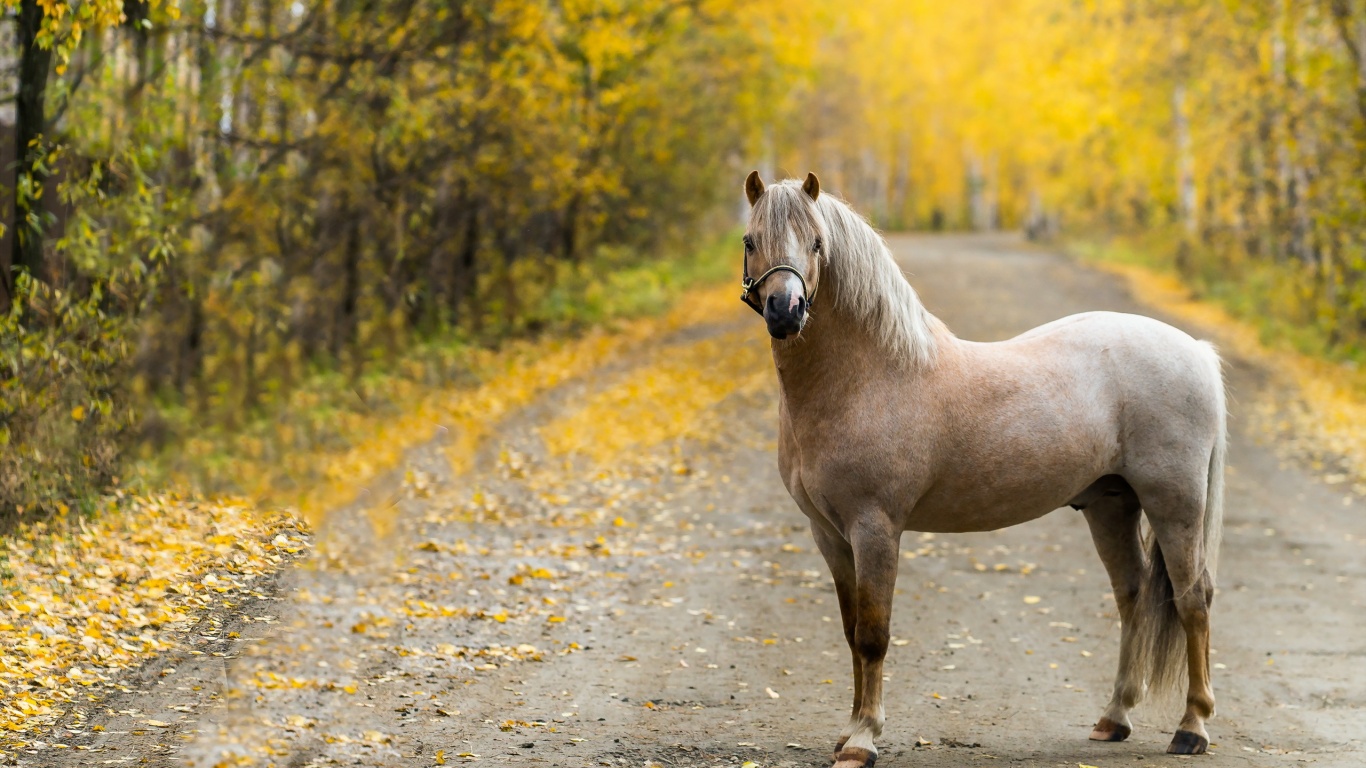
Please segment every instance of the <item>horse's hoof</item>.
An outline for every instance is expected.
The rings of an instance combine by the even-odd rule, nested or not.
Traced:
[[[843,738],[840,738],[837,742],[832,753],[832,759],[839,760],[838,756],[847,741],[847,737]]]
[[[1191,755],[1202,754],[1206,752],[1209,742],[1206,737],[1194,732],[1182,730],[1177,730],[1172,741],[1167,750],[1168,754],[1186,754]]]
[[[1123,741],[1131,735],[1132,730],[1129,726],[1115,722],[1103,716],[1096,724],[1090,735],[1090,740],[1110,742],[1116,742]]]
[[[835,764],[833,768],[872,768],[876,764],[877,754],[869,750],[855,747],[842,748],[835,756]]]

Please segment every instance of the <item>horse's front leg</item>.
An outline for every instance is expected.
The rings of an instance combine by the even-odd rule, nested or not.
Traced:
[[[855,564],[853,549],[840,534],[823,521],[813,518],[811,525],[813,537],[828,566],[833,578],[841,614],[844,634],[851,653],[853,668],[854,693],[849,722],[840,733],[834,752],[838,754],[857,727],[863,688],[861,659],[856,649],[856,620],[857,614]]]
[[[854,558],[856,580],[854,650],[858,675],[862,682],[851,735],[835,756],[835,768],[871,768],[876,761],[877,751],[874,741],[881,734],[885,719],[882,692],[883,665],[890,639],[890,619],[897,573],[900,531],[879,513],[872,513],[856,521],[849,538]]]

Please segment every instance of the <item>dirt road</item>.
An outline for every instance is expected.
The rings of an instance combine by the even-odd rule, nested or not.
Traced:
[[[19,765],[558,766],[823,766],[848,711],[849,664],[830,578],[776,472],[774,384],[763,326],[736,301],[732,313],[703,322],[558,390],[507,421],[466,478],[451,478],[438,445],[411,457],[395,531],[379,537],[358,510],[343,511],[321,535],[328,557],[282,577],[278,599],[257,599],[205,622],[193,645],[142,671],[122,697],[90,707],[88,718],[52,735],[52,745],[20,756]],[[887,720],[879,766],[1175,766],[1184,761],[1163,754],[1177,717],[1140,710],[1130,742],[1098,745],[1085,739],[1107,698],[1118,645],[1115,605],[1079,512],[1065,509],[1026,525],[986,535],[905,535],[887,676]],[[1257,369],[1232,360],[1233,428],[1226,535],[1215,614],[1214,654],[1218,716],[1211,722],[1212,752],[1191,765],[1366,765],[1366,521],[1362,504],[1257,444],[1243,417],[1265,382]],[[1143,311],[1114,279],[1004,237],[894,238],[894,250],[930,308],[967,339],[1001,339],[1062,315],[1092,309]]]

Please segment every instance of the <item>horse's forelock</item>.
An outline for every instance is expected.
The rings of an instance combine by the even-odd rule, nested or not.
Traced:
[[[799,242],[808,242],[824,236],[823,223],[818,213],[815,202],[803,192],[799,182],[792,180],[786,180],[768,186],[751,211],[750,232],[759,247],[765,249],[777,244],[786,244],[789,231],[797,236]]]

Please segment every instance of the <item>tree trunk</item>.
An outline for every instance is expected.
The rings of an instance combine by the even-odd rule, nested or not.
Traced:
[[[1179,217],[1186,236],[1192,239],[1198,232],[1198,205],[1189,119],[1186,113],[1187,93],[1185,85],[1179,83],[1174,87],[1172,99],[1174,142],[1176,147],[1178,203]]]
[[[45,49],[36,44],[44,13],[37,0],[21,0],[19,15],[19,87],[17,99],[15,156],[17,160],[12,245],[12,269],[25,269],[37,279],[43,276],[43,250],[40,201],[34,192],[42,188],[43,178],[33,170],[34,162],[43,156],[42,145],[30,146],[40,139],[45,121],[45,93],[52,55],[51,49]],[[4,274],[5,294],[10,294],[11,276]],[[20,193],[25,186],[30,192]]]
[[[333,354],[340,366],[344,349],[350,348],[355,370],[359,371],[359,360],[360,354],[357,343],[357,314],[359,299],[359,265],[361,253],[359,214],[351,212],[352,217],[345,248],[343,274],[343,291],[340,302],[334,339]]]
[[[915,218],[908,210],[911,166],[910,138],[908,132],[900,132],[897,136],[893,160],[894,166],[889,207],[890,213],[890,224],[897,228],[903,228]]]

